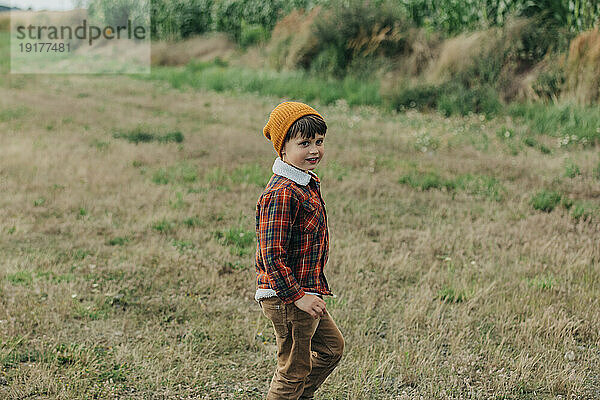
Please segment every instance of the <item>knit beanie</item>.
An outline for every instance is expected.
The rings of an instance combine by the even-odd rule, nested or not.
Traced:
[[[282,157],[281,152],[283,146],[283,142],[288,130],[293,123],[300,118],[306,115],[316,115],[322,118],[320,114],[311,107],[303,103],[297,102],[283,102],[273,109],[266,125],[263,130],[263,133],[266,138],[272,141],[274,148],[280,157]]]

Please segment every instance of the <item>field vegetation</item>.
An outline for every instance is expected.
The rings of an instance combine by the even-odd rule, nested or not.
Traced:
[[[8,33],[0,31],[0,270],[0,399],[46,398],[57,399],[264,399],[275,365],[275,340],[271,326],[254,300],[254,204],[268,179],[275,154],[261,132],[270,110],[284,99],[308,100],[327,119],[326,156],[318,170],[328,214],[332,252],[325,272],[336,296],[326,303],[346,339],[345,357],[319,393],[321,399],[597,399],[600,395],[600,175],[600,115],[592,95],[572,96],[598,84],[593,71],[598,34],[590,30],[594,2],[578,1],[577,8],[541,15],[529,7],[512,20],[509,13],[519,2],[502,1],[507,11],[492,13],[481,1],[406,1],[400,10],[378,1],[370,3],[380,11],[364,10],[365,3],[348,2],[348,9],[327,7],[325,3],[281,3],[278,17],[265,24],[257,17],[265,9],[234,1],[211,3],[211,10],[229,9],[240,28],[216,28],[214,14],[203,36],[183,34],[177,19],[154,28],[158,39],[190,38],[200,59],[184,58],[185,47],[155,42],[161,52],[151,76],[9,75]],[[340,56],[345,37],[332,30],[328,48],[313,41],[321,28],[339,25],[341,16],[355,18],[353,51]],[[534,18],[558,39],[548,41],[523,18]],[[378,27],[361,33],[361,17]],[[521,76],[523,85],[509,86],[510,76]],[[228,45],[215,29],[234,35]],[[295,35],[287,26],[293,20],[301,22]],[[459,8],[484,9],[486,17]],[[451,16],[466,15],[463,28]],[[259,33],[239,48],[249,31]],[[471,56],[457,60],[456,49]],[[249,13],[242,21],[233,11]]]

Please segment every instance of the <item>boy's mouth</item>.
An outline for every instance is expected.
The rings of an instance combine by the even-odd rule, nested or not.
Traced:
[[[318,157],[313,157],[305,159],[310,163],[316,163],[318,161]]]

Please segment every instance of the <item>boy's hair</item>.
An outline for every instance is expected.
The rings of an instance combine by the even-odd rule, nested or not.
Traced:
[[[300,118],[293,123],[288,130],[283,140],[282,147],[290,140],[296,137],[300,133],[302,138],[311,139],[317,134],[325,135],[327,130],[327,126],[321,115],[306,115]]]

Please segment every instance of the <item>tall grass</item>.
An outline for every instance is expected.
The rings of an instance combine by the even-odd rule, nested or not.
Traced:
[[[518,118],[522,118],[526,122],[531,133],[548,135],[557,138],[558,146],[568,146],[579,145],[583,146],[596,145],[600,144],[600,106],[594,106],[588,107],[580,106],[570,103],[559,104],[523,103],[513,103],[506,108],[508,114]]]

